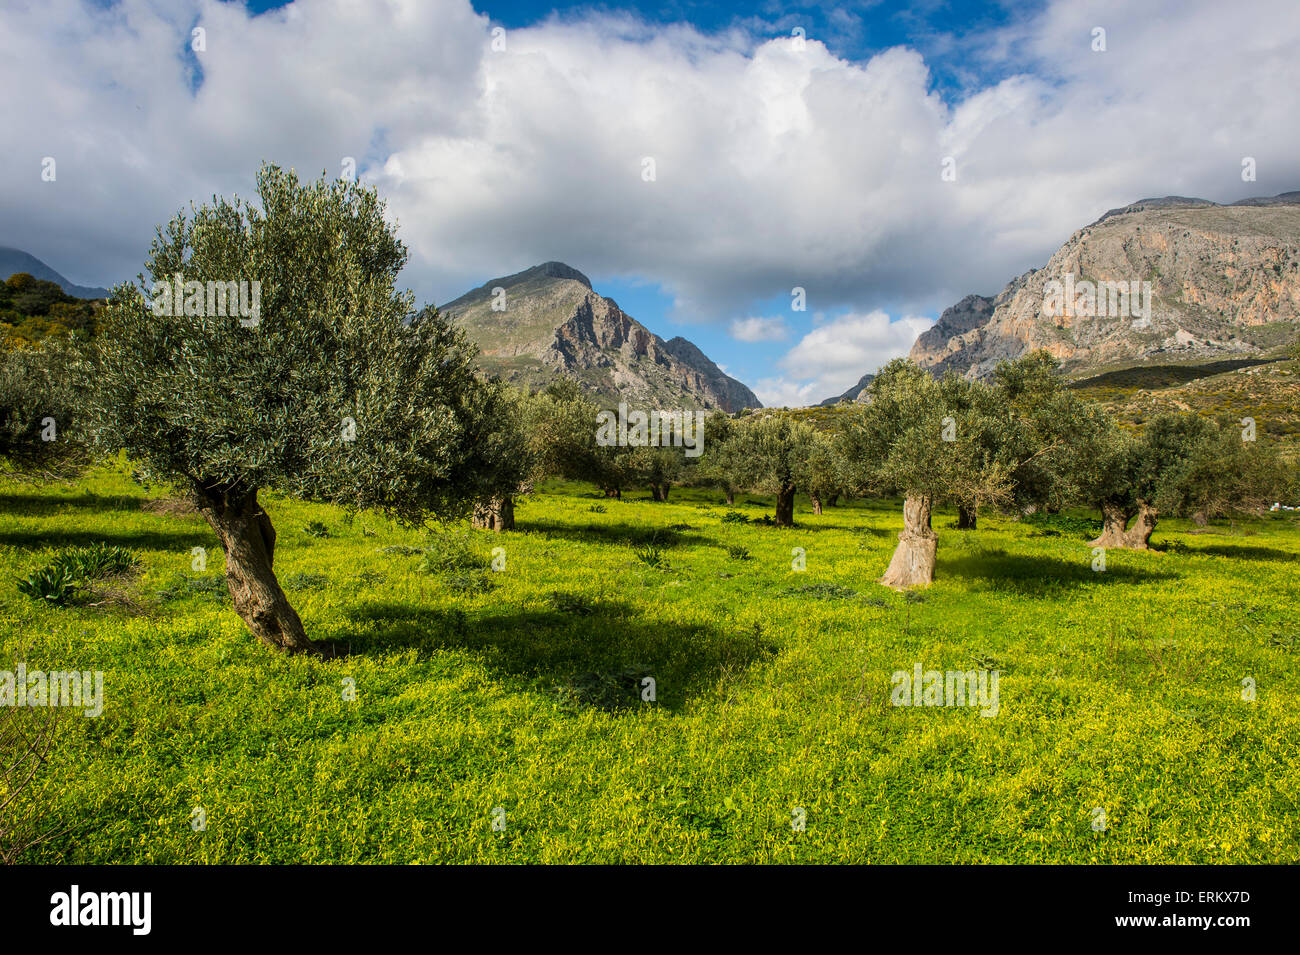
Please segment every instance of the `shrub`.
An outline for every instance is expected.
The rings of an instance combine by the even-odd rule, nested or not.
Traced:
[[[132,552],[122,547],[99,542],[90,546],[69,548],[57,552],[50,563],[27,577],[18,581],[18,588],[21,593],[60,606],[64,605],[74,597],[77,591],[93,581],[120,576],[133,570],[138,564],[138,557]]]
[[[654,544],[648,544],[634,551],[636,559],[650,567],[658,568],[666,565],[666,559],[660,548]]]
[[[744,514],[740,512],[732,510],[725,513],[720,520],[725,524],[739,523],[743,524],[749,522],[749,518]]]
[[[64,567],[48,565],[23,579],[19,579],[17,588],[20,592],[37,599],[44,600],[54,605],[61,606],[67,603],[75,593],[76,582]]]
[[[751,555],[748,549],[742,546],[736,545],[727,546],[728,555],[733,559],[738,560],[747,560],[751,559]]]
[[[417,568],[424,573],[442,573],[486,568],[488,564],[486,559],[473,553],[470,548],[466,535],[450,535],[433,538],[423,552],[424,556]]]
[[[70,548],[59,552],[55,557],[54,565],[64,567],[75,580],[90,580],[121,575],[130,571],[138,564],[138,557],[132,552],[119,546],[98,542],[90,546]]]
[[[327,526],[319,521],[312,521],[303,526],[303,532],[309,536],[317,538],[327,538],[331,536],[330,532]]]

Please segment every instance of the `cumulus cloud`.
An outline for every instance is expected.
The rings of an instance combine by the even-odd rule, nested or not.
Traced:
[[[302,0],[259,16],[218,0],[53,0],[0,8],[0,115],[12,146],[0,152],[0,243],[26,248],[85,284],[118,280],[137,272],[153,228],[191,200],[248,189],[260,159],[334,175],[347,155],[388,199],[412,258],[404,279],[423,301],[445,301],[485,279],[554,258],[591,273],[651,279],[675,297],[677,321],[732,321],[794,286],[806,287],[810,308],[934,310],[972,291],[993,293],[1014,274],[1041,263],[1071,232],[1107,209],[1141,197],[1174,193],[1228,200],[1300,186],[1300,125],[1293,122],[1300,77],[1300,7],[1266,0],[1149,0],[1051,1],[1008,27],[951,40],[975,76],[1003,76],[953,100],[937,93],[921,53],[899,46],[857,63],[837,58],[814,36],[798,51],[787,34],[767,38],[740,27],[709,36],[685,25],[649,25],[626,15],[589,13],[507,32],[505,51],[492,50],[491,23],[465,0]],[[1256,158],[1259,182],[1240,181],[1243,156]],[[57,182],[39,180],[44,156],[58,159]],[[1106,27],[1107,52],[1093,53],[1091,30]],[[206,30],[206,50],[190,49],[190,30]],[[956,181],[941,179],[944,157],[953,157]]]
[[[846,314],[825,322],[810,331],[779,360],[779,365],[786,375],[761,380],[754,391],[766,406],[797,406],[815,403],[843,392],[855,384],[866,373],[874,371],[893,358],[906,355],[918,335],[931,326],[932,320],[924,317],[908,316],[892,321],[886,313],[877,310],[866,314]]]
[[[788,337],[789,332],[783,319],[779,317],[750,317],[732,320],[729,329],[730,334],[735,340],[750,343],[781,341]]]

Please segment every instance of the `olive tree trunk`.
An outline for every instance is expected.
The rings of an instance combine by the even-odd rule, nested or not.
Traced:
[[[1144,503],[1140,505],[1136,519],[1125,535],[1125,548],[1143,550],[1148,549],[1151,536],[1158,522],[1158,516],[1156,508]]]
[[[974,506],[967,506],[963,504],[958,504],[958,519],[957,528],[960,530],[973,530],[977,529],[977,508]]]
[[[472,524],[475,528],[491,530],[497,532],[514,529],[515,525],[513,500],[511,496],[506,495],[475,503],[472,518]]]
[[[929,497],[908,495],[904,502],[904,529],[899,535],[899,541],[886,572],[879,582],[884,585],[899,590],[917,586],[926,586],[933,582],[937,544],[937,536],[931,526],[931,503]]]
[[[734,488],[728,486],[723,488],[724,494],[724,499],[727,506],[734,506],[735,502],[735,492]]]
[[[1135,511],[1112,503],[1103,503],[1101,507],[1103,518],[1103,530],[1101,535],[1088,543],[1089,547],[1116,548],[1128,547],[1128,540],[1126,536],[1126,528]]]
[[[830,507],[836,507],[839,497],[839,493],[835,493],[828,496],[825,502],[825,506]]]
[[[794,508],[795,486],[787,485],[781,488],[777,495],[774,520],[777,526],[794,526]]]
[[[818,494],[814,493],[810,495],[813,512],[816,515],[821,515],[823,512],[823,505],[821,497]]]
[[[269,518],[257,502],[257,491],[243,492],[208,487],[199,490],[199,510],[214,530],[225,553],[225,569],[228,587],[236,611],[256,637],[268,646],[287,651],[303,651],[313,649],[299,616],[289,603],[273,571],[273,559],[276,534]]]

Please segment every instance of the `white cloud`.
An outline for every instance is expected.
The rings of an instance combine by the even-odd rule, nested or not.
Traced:
[[[890,360],[907,354],[917,336],[933,323],[932,319],[909,316],[892,321],[882,310],[864,314],[847,314],[826,322],[810,330],[778,363],[789,377],[763,379],[754,391],[766,405],[789,406],[813,404],[844,392],[868,372],[873,372]]]
[[[730,334],[735,340],[750,343],[781,341],[788,337],[788,331],[783,318],[778,317],[750,317],[732,320],[729,329]]]
[[[1106,209],[1149,195],[1187,194],[1224,201],[1300,187],[1300,124],[1294,123],[1300,79],[1300,7],[1266,0],[1102,0],[1082,6],[1063,0],[1001,30],[955,40],[972,68],[1007,77],[956,103],[933,91],[927,63],[914,49],[889,48],[863,63],[840,60],[812,37],[803,51],[737,30],[717,36],[595,13],[508,32],[506,53],[491,52],[490,21],[464,0],[315,0],[252,17],[242,5],[206,0],[127,0],[106,9],[96,0],[53,0],[0,8],[0,123],[22,147],[0,150],[0,243],[26,248],[85,284],[134,276],[155,226],[193,199],[249,190],[253,169],[265,158],[316,176],[351,155],[388,200],[413,258],[403,278],[422,300],[444,301],[485,279],[554,258],[591,273],[646,277],[675,295],[679,320],[732,320],[797,285],[807,289],[809,308],[942,307],[969,292],[993,293]],[[195,22],[207,29],[207,51],[191,54],[187,40]],[[58,182],[39,181],[43,156],[58,158]],[[1091,52],[1091,28],[1106,24],[1108,52]],[[1257,159],[1259,182],[1240,181],[1241,157]],[[939,178],[943,156],[956,158],[957,181]],[[642,158],[655,158],[657,179],[642,180]],[[204,79],[191,93],[192,69]]]

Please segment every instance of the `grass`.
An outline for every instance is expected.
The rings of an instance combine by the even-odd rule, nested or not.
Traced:
[[[104,670],[104,715],[62,718],[52,761],[29,794],[66,833],[25,853],[24,861],[81,863],[442,862],[1300,862],[1300,672],[1295,644],[1300,531],[1292,515],[1205,529],[1165,520],[1154,535],[1164,553],[1109,552],[1105,573],[1092,572],[1088,514],[1024,524],[981,513],[979,531],[957,532],[942,512],[936,585],[905,596],[877,586],[902,523],[896,502],[853,502],[814,516],[800,498],[793,530],[758,525],[771,501],[723,506],[720,492],[674,490],[669,504],[614,499],[592,510],[592,488],[558,483],[519,504],[517,532],[495,535],[458,526],[425,533],[268,493],[261,496],[279,532],[276,569],[310,634],[350,651],[330,660],[279,656],[253,641],[219,589],[221,548],[197,514],[158,512],[125,473],[110,468],[64,488],[0,484],[0,668]],[[20,593],[15,582],[49,563],[50,549],[103,543],[137,555],[137,606],[53,606]],[[890,706],[891,673],[921,664],[927,669],[998,668],[1000,711]],[[206,573],[191,569],[193,547],[207,548]],[[489,570],[494,547],[505,548],[505,570]],[[1091,830],[1093,808],[1105,808],[1107,829]],[[1242,701],[1243,678],[1256,681],[1256,702]],[[792,570],[794,548],[804,548],[807,571]],[[206,828],[192,828],[195,808],[205,809]]]

